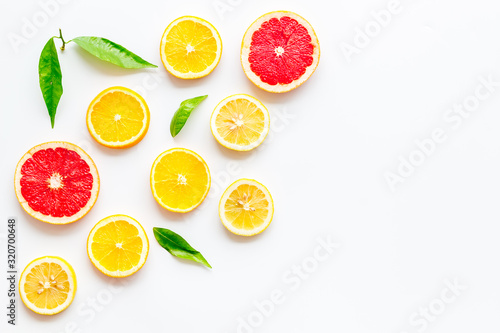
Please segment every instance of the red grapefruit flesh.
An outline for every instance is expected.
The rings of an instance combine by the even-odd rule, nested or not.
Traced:
[[[73,222],[84,216],[93,206],[97,198],[99,190],[99,176],[95,165],[90,156],[77,146],[67,142],[49,142],[34,147],[25,154],[18,163],[15,174],[15,189],[18,200],[25,211],[32,216],[41,221],[54,224],[65,224]]]
[[[277,11],[263,15],[248,28],[243,38],[241,53],[241,62],[245,73],[250,80],[259,87],[269,92],[280,93],[289,91],[296,88],[306,81],[314,72],[319,62],[320,51],[318,39],[311,25],[303,18],[295,13],[284,11]]]

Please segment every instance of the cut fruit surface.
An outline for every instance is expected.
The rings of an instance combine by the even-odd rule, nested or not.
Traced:
[[[187,79],[193,79],[205,76],[212,72],[219,63],[222,51],[222,42],[219,34],[212,24],[205,20],[194,16],[184,16],[175,20],[168,25],[162,37],[160,48],[160,54],[162,62],[167,71],[178,78]]]
[[[14,180],[16,196],[22,207],[28,214],[41,221],[53,224],[67,224],[75,221],[87,214],[96,202],[99,190],[99,178],[96,166],[88,154],[76,145],[66,142],[49,142],[33,147],[23,156],[17,165]]]
[[[278,93],[286,92],[296,88],[306,81],[314,72],[319,62],[320,52],[318,39],[311,25],[303,18],[297,14],[287,11],[275,11],[264,15],[257,19],[247,30],[243,38],[241,52],[241,61],[245,74],[255,85],[269,92]]]
[[[144,99],[134,91],[124,87],[110,87],[97,95],[91,103],[87,112],[87,127],[91,135],[96,141],[105,146],[112,148],[126,148],[134,145],[141,141],[146,134],[150,123],[150,114],[149,109]]]
[[[215,108],[211,117],[211,131],[217,141],[222,145],[230,149],[240,151],[247,151],[255,148],[263,142],[269,131],[270,122],[268,110],[260,101],[253,97],[245,94],[236,94],[228,97],[221,101]]]
[[[266,187],[257,181],[250,179],[239,179],[229,186],[222,195],[219,205],[219,216],[224,226],[230,231],[235,234],[243,236],[252,236],[260,233],[268,227],[272,220],[274,212],[274,204],[270,193]]]
[[[146,234],[143,228],[137,220],[125,215],[114,215],[105,218],[98,222],[93,228],[88,236],[87,245],[87,250],[89,258],[95,267],[107,276],[116,277],[124,277],[129,276],[138,271],[144,264],[147,258],[149,249],[149,242]]]
[[[39,314],[48,315],[53,315],[59,313],[67,308],[72,302],[75,296],[77,285],[75,272],[69,263],[60,257],[46,256],[34,260],[28,264],[22,273],[19,283],[19,293],[24,304],[31,310]]]
[[[211,179],[209,169],[205,161],[197,154],[191,150],[180,148],[174,148],[164,152],[157,157],[153,164],[151,172],[150,180],[152,192],[155,199],[161,206],[170,211],[184,213],[188,212],[200,205],[207,195],[210,188]]]

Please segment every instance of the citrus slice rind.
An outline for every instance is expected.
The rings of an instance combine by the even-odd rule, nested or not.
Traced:
[[[249,151],[259,146],[264,140],[269,132],[270,124],[270,119],[268,110],[260,101],[253,97],[245,94],[236,94],[226,98],[219,103],[214,110],[211,117],[211,131],[217,141],[226,148],[238,151]]]
[[[173,148],[164,152],[157,157],[154,162],[151,170],[150,183],[153,196],[158,203],[164,208],[172,212],[185,213],[191,211],[200,205],[206,197],[209,191],[211,183],[210,172],[208,166],[201,156],[190,150],[182,148]]]
[[[52,224],[66,224],[74,222],[86,215],[96,202],[99,191],[99,177],[97,169],[93,161],[88,154],[79,147],[69,142],[55,141],[41,144],[32,148],[21,158],[16,167],[14,179],[15,192],[18,200],[24,210],[33,217],[41,221]]]
[[[141,224],[130,216],[117,214],[107,217],[98,222],[92,229],[87,240],[87,254],[93,265],[100,271],[107,276],[120,278],[130,276],[142,268],[146,261],[149,250],[149,242],[146,234]]]
[[[244,34],[241,50],[241,62],[244,72],[250,81],[263,90],[274,93],[283,93],[295,89],[307,81],[317,68],[320,56],[319,41],[311,25],[298,14],[288,11],[275,11],[263,15],[253,22]]]
[[[272,220],[274,212],[274,204],[270,193],[266,187],[257,181],[250,179],[239,179],[233,183],[226,189],[221,198],[219,204],[219,216],[224,226],[231,232],[237,235],[246,236],[252,236],[260,233],[268,227]]]
[[[198,17],[190,16],[184,16],[176,19],[168,25],[163,34],[160,45],[160,52],[161,60],[166,70],[174,76],[183,79],[194,79],[203,77],[211,73],[217,66],[220,60],[222,52],[222,41],[218,32],[212,24],[205,20]]]
[[[93,99],[88,108],[86,117],[87,127],[92,137],[99,143],[110,148],[127,148],[136,144],[142,140],[148,131],[150,120],[150,112],[147,103],[139,94],[132,90],[121,86],[116,86],[105,89],[101,92]]]
[[[77,287],[76,276],[74,271],[70,264],[60,257],[46,256],[34,260],[28,264],[22,273],[19,282],[19,293],[22,301],[28,308],[36,313],[46,315],[53,315],[61,312],[67,308],[72,302],[75,296]]]

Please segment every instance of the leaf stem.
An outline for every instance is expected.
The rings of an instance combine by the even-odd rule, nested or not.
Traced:
[[[59,33],[60,33],[59,37],[56,38],[62,39],[61,40],[63,44],[60,49],[62,50],[60,51],[64,51],[65,49],[65,45],[71,41],[66,42],[63,37],[62,32],[62,31],[59,27]]]

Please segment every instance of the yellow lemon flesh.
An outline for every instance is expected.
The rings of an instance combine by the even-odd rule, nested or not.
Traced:
[[[250,179],[241,179],[236,181],[226,189],[221,198],[219,205],[219,216],[224,226],[230,231],[235,234],[243,236],[252,236],[260,233],[268,227],[272,220],[274,212],[274,204],[270,193],[266,187],[257,181]]]
[[[212,133],[217,141],[222,145],[230,149],[240,151],[248,151],[257,147],[263,142],[269,132],[270,124],[270,119],[268,111],[264,105],[254,97],[244,94],[238,94],[227,97],[218,104],[214,110],[211,119],[211,127]]]

